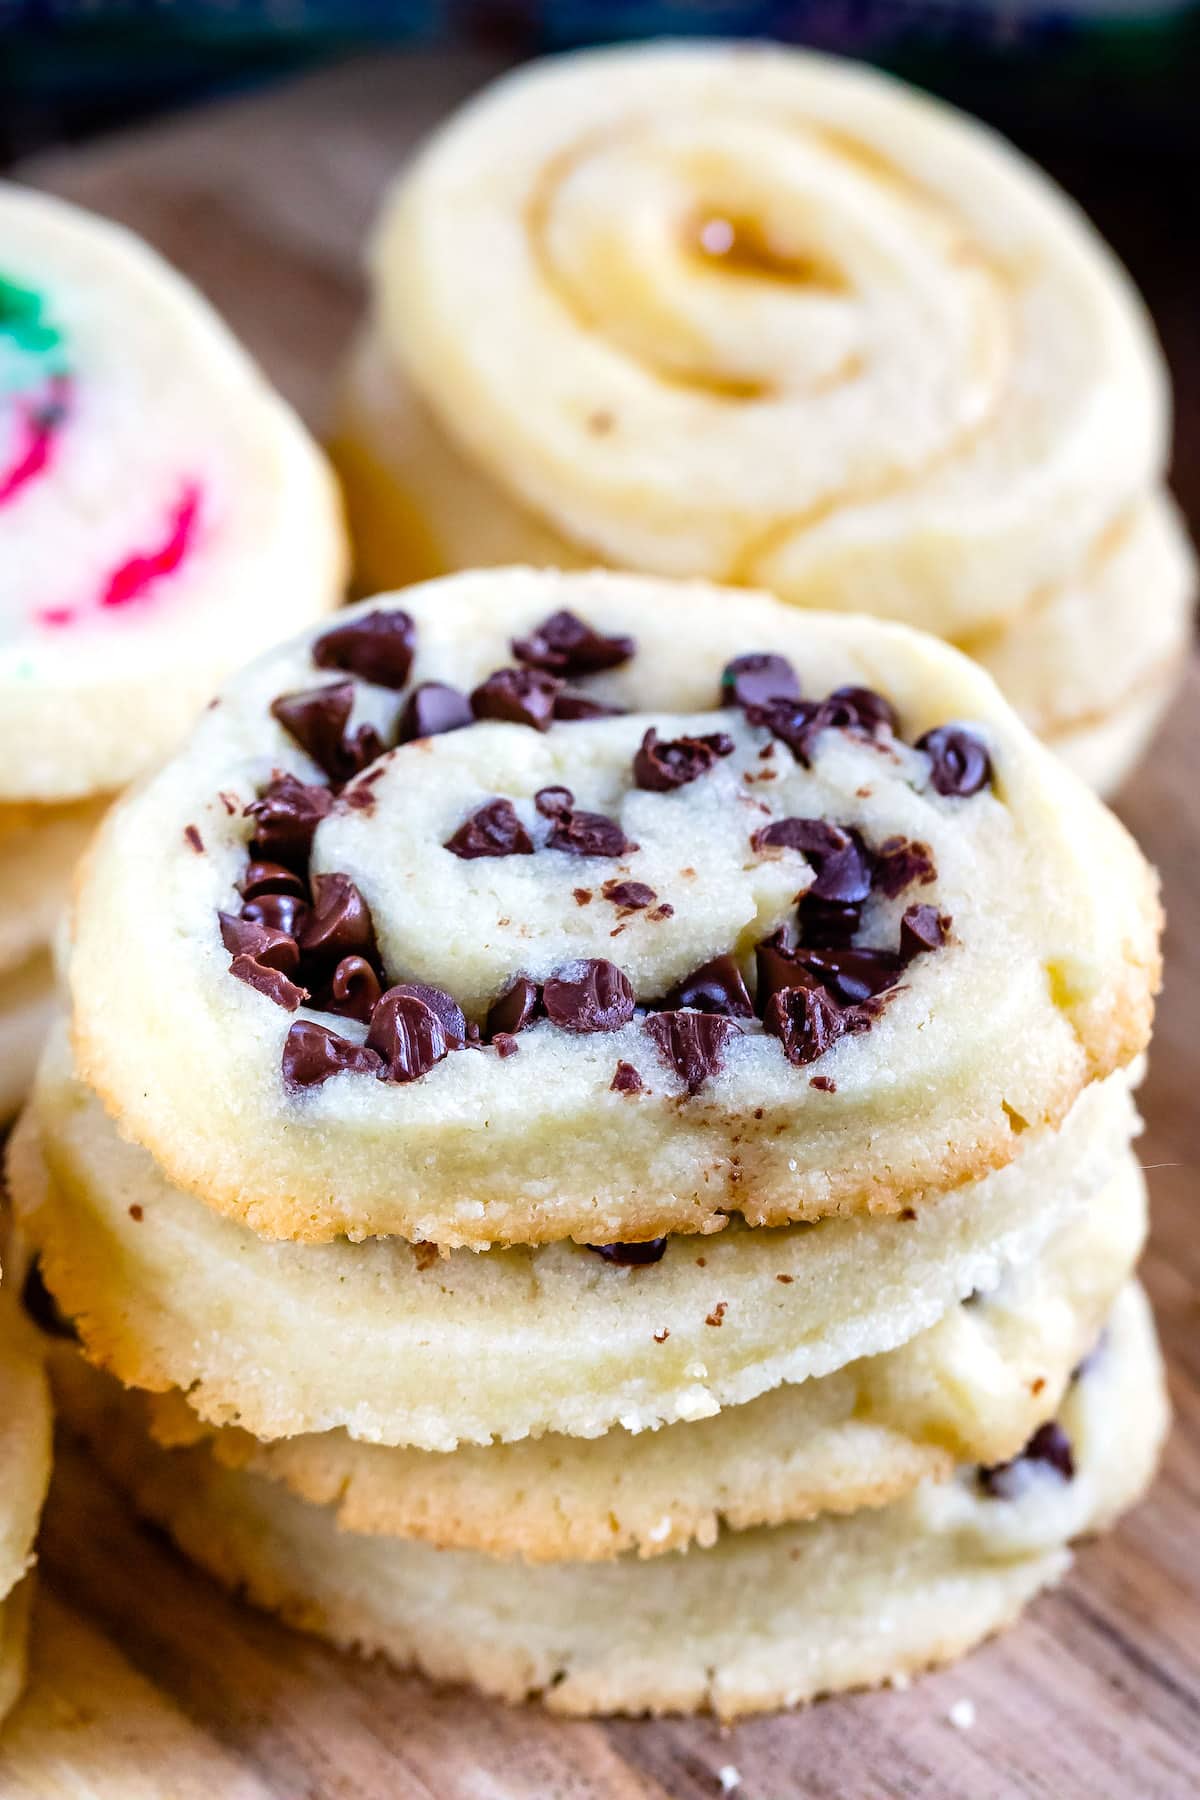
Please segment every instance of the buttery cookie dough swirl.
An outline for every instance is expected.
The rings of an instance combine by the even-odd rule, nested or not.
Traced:
[[[1071,204],[1002,140],[958,114],[866,69],[794,51],[713,44],[595,52],[533,66],[498,83],[446,124],[396,186],[374,240],[375,307],[368,377],[353,379],[345,461],[352,495],[361,482],[366,568],[382,508],[371,503],[373,441],[407,493],[408,575],[490,560],[601,562],[768,587],[793,603],[875,613],[956,637],[1014,616],[1034,593],[1074,580],[1097,536],[1163,477],[1169,404],[1162,361],[1143,311],[1121,268]]]
[[[759,597],[621,576],[511,570],[464,576],[365,606],[253,666],[229,688],[172,764],[108,815],[80,883],[69,964],[78,1072],[171,1180],[265,1235],[314,1240],[390,1233],[446,1244],[628,1241],[719,1229],[731,1212],[766,1226],[842,1212],[895,1212],[1015,1159],[1031,1129],[1056,1127],[1088,1085],[1129,1064],[1145,1046],[1158,965],[1154,879],[1119,824],[1022,729],[984,674],[935,640],[875,621],[808,614]],[[144,1079],[147,1035],[162,1051],[152,1083]]]

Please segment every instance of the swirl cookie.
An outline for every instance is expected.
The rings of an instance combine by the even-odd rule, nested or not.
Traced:
[[[970,1293],[996,1290],[1014,1269],[1030,1268],[1120,1174],[1135,1120],[1122,1078],[1089,1088],[1059,1132],[1029,1133],[1019,1162],[900,1216],[825,1220],[814,1228],[743,1230],[597,1249],[569,1243],[438,1256],[434,1246],[394,1239],[320,1245],[270,1244],[169,1186],[148,1155],[120,1138],[95,1097],[73,1080],[56,1034],[41,1070],[33,1107],[16,1131],[9,1156],[10,1186],[21,1227],[61,1308],[76,1321],[87,1354],[130,1385],[183,1389],[198,1416],[215,1424],[236,1423],[265,1440],[342,1429],[359,1440],[438,1451],[553,1432],[592,1439],[618,1423],[632,1431],[708,1417],[784,1383],[803,1382],[893,1349],[930,1327]],[[1115,1196],[1116,1232],[1102,1230],[1103,1242],[1128,1246],[1137,1232],[1138,1201]],[[521,1356],[496,1356],[499,1341],[521,1344]]]
[[[1152,876],[1123,829],[1025,732],[985,675],[951,650],[895,625],[797,612],[762,597],[623,576],[507,570],[461,577],[368,604],[256,664],[230,686],[175,760],[106,819],[81,879],[69,964],[78,1072],[172,1181],[264,1235],[313,1240],[391,1233],[444,1244],[630,1241],[719,1229],[732,1214],[756,1225],[901,1210],[1013,1160],[1039,1128],[1057,1126],[1086,1087],[1127,1064],[1145,1047],[1157,974],[1158,911]],[[157,1045],[155,1080],[145,1080],[145,1042]]]
[[[48,1392],[40,1354],[31,1333],[6,1291],[0,1304],[0,1389],[4,1399],[0,1411],[0,1720],[10,1709],[23,1686],[30,1571],[37,1526],[49,1478],[51,1454],[51,1422]]]
[[[1139,1289],[1128,1287],[1114,1309],[1106,1342],[1067,1391],[1056,1422],[1041,1427],[1016,1460],[917,1488],[888,1506],[796,1524],[721,1534],[713,1547],[680,1555],[532,1568],[473,1553],[339,1530],[333,1509],[310,1505],[267,1478],[222,1466],[206,1447],[166,1451],[150,1439],[143,1403],[74,1359],[61,1386],[63,1409],[139,1507],[219,1579],[320,1636],[515,1700],[538,1693],[552,1710],[566,1713],[712,1711],[726,1717],[802,1702],[820,1693],[873,1684],[952,1658],[1013,1619],[1032,1595],[1065,1572],[1071,1539],[1107,1524],[1137,1498],[1150,1476],[1167,1421],[1166,1397],[1149,1313]]]

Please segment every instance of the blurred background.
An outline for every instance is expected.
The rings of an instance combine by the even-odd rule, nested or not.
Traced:
[[[378,50],[475,50],[508,60],[574,45],[664,34],[771,37],[851,54],[886,67],[972,110],[1009,134],[1079,200],[1127,263],[1151,305],[1174,370],[1178,405],[1176,482],[1194,525],[1200,527],[1200,214],[1195,198],[1200,164],[1200,0],[749,0],[373,0],[0,0],[0,168],[57,146],[93,142],[169,113]]]

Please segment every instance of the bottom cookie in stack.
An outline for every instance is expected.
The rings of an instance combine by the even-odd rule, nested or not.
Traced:
[[[51,1413],[40,1345],[6,1289],[0,1296],[0,1448],[0,1720],[10,1710],[23,1687],[34,1540],[50,1473],[51,1459]]]

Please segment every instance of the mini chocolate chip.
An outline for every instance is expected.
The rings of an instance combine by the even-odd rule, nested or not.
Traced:
[[[601,890],[604,898],[617,907],[640,910],[649,906],[658,898],[655,890],[644,883],[633,880],[610,880],[605,881]]]
[[[988,750],[977,734],[964,727],[949,725],[929,731],[917,741],[915,748],[926,753],[930,760],[930,779],[936,792],[945,797],[970,797],[991,782],[993,771]]]
[[[826,991],[819,987],[791,987],[772,993],[764,1009],[763,1022],[767,1031],[779,1038],[789,1062],[802,1067],[817,1060],[834,1044],[845,1029],[844,1016]]]
[[[602,703],[586,695],[567,690],[555,695],[553,714],[555,722],[584,722],[601,718],[623,716],[626,709],[614,705]]]
[[[408,695],[401,713],[398,728],[398,743],[402,744],[439,735],[469,726],[474,722],[474,715],[466,695],[454,687],[438,682],[426,682],[414,687]]]
[[[553,818],[564,812],[568,812],[574,807],[574,795],[570,789],[560,786],[548,786],[537,791],[534,797],[534,803],[537,810],[544,817]]]
[[[901,921],[900,934],[900,956],[906,962],[922,953],[934,951],[944,946],[948,938],[952,922],[950,916],[942,913],[933,905],[913,905],[906,909]]]
[[[393,988],[383,995],[373,1014],[367,1039],[368,1046],[383,1058],[380,1080],[397,1083],[407,1083],[422,1077],[447,1056],[452,1047],[437,1012],[421,998],[414,988]]]
[[[306,863],[315,831],[332,806],[333,796],[327,787],[303,783],[291,774],[281,774],[273,777],[261,796],[246,807],[245,814],[256,821],[250,847],[252,856],[260,860],[267,859],[301,867]]]
[[[505,1060],[518,1052],[520,1047],[515,1036],[511,1034],[501,1032],[496,1034],[491,1041],[501,1060]]]
[[[702,1013],[739,1018],[753,1018],[754,1010],[742,975],[733,955],[722,954],[699,966],[673,987],[667,995],[665,1005],[668,1010],[693,1009]]]
[[[616,1030],[632,1019],[635,1006],[634,992],[624,973],[611,962],[601,959],[588,959],[567,965],[546,982],[543,991],[543,1003],[549,1020],[562,1029],[579,1034]]]
[[[809,891],[817,899],[851,905],[864,901],[870,893],[871,867],[869,856],[857,834],[820,819],[783,818],[753,833],[751,841],[754,849],[784,847],[801,851],[815,867],[816,877]]]
[[[616,1243],[604,1245],[588,1245],[587,1248],[602,1257],[605,1261],[621,1266],[636,1267],[654,1264],[662,1260],[668,1245],[668,1238],[662,1237],[638,1243]]]
[[[284,1043],[282,1057],[282,1074],[285,1087],[292,1092],[301,1091],[321,1084],[342,1071],[378,1075],[383,1067],[380,1057],[364,1045],[355,1043],[312,1021],[297,1021],[290,1029]]]
[[[799,900],[798,915],[802,941],[809,946],[827,948],[838,947],[851,944],[861,921],[861,904],[830,902],[815,897],[810,890]]]
[[[512,1036],[519,1033],[528,1027],[539,1014],[541,997],[538,984],[526,975],[518,975],[510,985],[492,1004],[487,1014],[485,1034],[490,1040],[501,1034]]]
[[[300,937],[300,948],[305,957],[328,962],[347,956],[375,957],[376,952],[375,935],[369,906],[354,883],[344,874],[334,872],[312,876],[313,906]]]
[[[271,704],[270,712],[332,780],[339,785],[347,781],[383,752],[384,745],[374,727],[364,723],[351,735],[347,730],[354,703],[355,687],[353,681],[347,680],[276,698]]]
[[[724,704],[734,704],[744,708],[761,706],[773,700],[799,700],[800,688],[794,668],[786,658],[772,653],[748,653],[735,658],[725,666],[721,679],[721,696]]]
[[[381,994],[381,983],[374,967],[361,954],[347,954],[338,962],[330,979],[328,991],[321,1001],[321,1009],[355,1019],[364,1024],[369,1022]]]
[[[247,901],[266,893],[291,895],[307,900],[307,890],[303,877],[280,863],[268,861],[252,861],[248,866],[239,885],[239,891]]]
[[[626,635],[604,635],[568,611],[560,610],[543,620],[526,638],[512,641],[512,653],[519,661],[555,675],[574,677],[613,668],[629,660],[636,651],[635,639]]]
[[[737,1028],[729,1018],[699,1011],[674,1011],[651,1014],[645,1021],[645,1029],[654,1040],[664,1061],[683,1079],[689,1093],[695,1094],[706,1080],[720,1071],[729,1041],[737,1034]]]
[[[900,728],[899,717],[891,703],[874,689],[853,685],[846,685],[833,690],[829,696],[830,701],[845,704],[856,716],[860,727],[873,736],[884,730],[898,736]]]
[[[497,799],[482,806],[469,816],[445,844],[445,848],[460,859],[501,858],[513,855],[529,855],[534,853],[533,841],[509,800]]]
[[[1056,1421],[1049,1421],[1037,1429],[1018,1456],[1007,1462],[979,1469],[979,1482],[987,1494],[1000,1499],[1013,1499],[1020,1493],[1026,1471],[1031,1464],[1042,1464],[1051,1468],[1065,1481],[1071,1481],[1075,1472],[1073,1450],[1067,1434]]]
[[[403,689],[408,679],[415,650],[416,627],[412,618],[402,610],[390,611],[379,609],[327,631],[313,644],[312,659],[317,667],[339,669],[358,676],[375,685],[394,690]]]
[[[638,788],[656,792],[668,792],[691,783],[712,768],[718,759],[729,755],[734,749],[733,740],[725,734],[719,733],[696,737],[682,737],[676,740],[659,740],[657,731],[652,726],[645,734],[633,761],[634,782]]]
[[[296,1011],[307,995],[307,990],[294,984],[278,969],[262,964],[249,954],[239,954],[232,957],[229,968],[233,975],[287,1011]]]
[[[611,1091],[629,1095],[639,1094],[645,1091],[642,1079],[637,1069],[630,1063],[621,1059],[617,1064],[610,1087]]]
[[[384,993],[380,1004],[386,1008],[393,998],[415,998],[432,1011],[439,1023],[450,1050],[459,1050],[470,1040],[478,1040],[478,1030],[468,1025],[462,1010],[452,996],[443,990],[421,983],[400,983],[394,985]]]
[[[219,911],[218,916],[223,944],[232,957],[248,956],[263,966],[289,974],[294,973],[299,964],[300,954],[296,940],[289,934],[253,921]]]
[[[906,958],[891,951],[871,948],[850,948],[819,950],[803,947],[795,952],[796,960],[840,1001],[851,1004],[866,1000],[894,986],[902,973]]]
[[[204,854],[204,843],[200,832],[194,824],[188,824],[184,831],[184,836],[189,846],[196,854]]]
[[[29,1263],[21,1290],[21,1304],[26,1314],[45,1335],[73,1342],[79,1342],[78,1334],[72,1322],[61,1309],[44,1281],[39,1260],[35,1255]]]
[[[545,732],[553,720],[555,698],[562,686],[557,678],[535,669],[499,669],[472,691],[471,706],[476,719],[517,723]]]
[[[836,1083],[831,1077],[821,1075],[810,1077],[809,1086],[818,1091],[828,1093],[835,1093],[837,1089]]]
[[[915,884],[928,885],[936,879],[936,868],[930,848],[927,844],[895,835],[883,841],[873,853],[872,886],[888,898],[895,898],[908,887]]]
[[[618,858],[635,848],[627,839],[622,828],[617,822],[602,815],[581,811],[564,811],[556,814],[546,841],[546,848],[581,857]]]
[[[264,892],[244,904],[241,910],[241,918],[298,938],[310,913],[309,903],[292,893]]]

